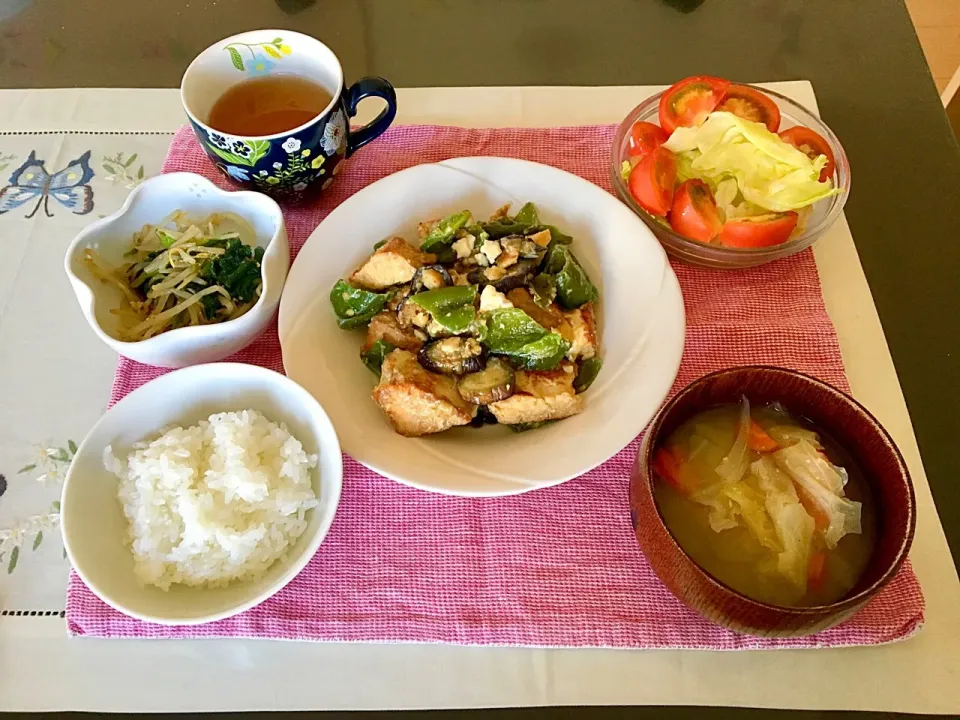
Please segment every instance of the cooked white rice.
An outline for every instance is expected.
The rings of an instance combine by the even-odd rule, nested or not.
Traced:
[[[222,586],[234,580],[255,580],[290,549],[307,527],[306,511],[318,504],[312,485],[311,472],[317,465],[317,456],[306,454],[300,442],[280,423],[272,422],[255,409],[216,414],[194,426],[170,428],[154,440],[139,442],[125,459],[118,459],[108,446],[103,457],[107,468],[120,478],[119,498],[129,523],[129,536],[135,560],[135,573],[140,581],[168,590],[171,584]]]

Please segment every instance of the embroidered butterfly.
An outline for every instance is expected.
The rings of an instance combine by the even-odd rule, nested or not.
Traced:
[[[32,151],[25,162],[10,176],[9,184],[0,191],[0,215],[35,200],[36,204],[26,218],[33,218],[42,204],[46,217],[53,217],[48,205],[50,196],[75,214],[82,215],[90,212],[93,208],[93,189],[87,184],[95,174],[89,164],[90,150],[73,160],[63,169],[50,176],[42,160],[36,159],[36,151]]]

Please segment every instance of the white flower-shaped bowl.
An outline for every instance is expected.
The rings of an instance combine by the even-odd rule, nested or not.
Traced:
[[[83,313],[94,332],[119,354],[139,362],[155,366],[177,368],[226,358],[252,342],[269,324],[277,309],[290,264],[288,239],[280,207],[267,196],[250,191],[232,192],[221,190],[204,177],[190,173],[170,173],[151,178],[135,188],[118,211],[88,226],[72,241],[65,258],[65,268]],[[201,219],[215,212],[233,212],[247,220],[256,232],[256,244],[265,249],[262,264],[263,286],[260,298],[250,310],[239,318],[216,324],[173,329],[142,341],[132,342],[121,340],[118,317],[113,311],[124,302],[119,290],[96,278],[83,261],[86,248],[95,249],[111,266],[121,266],[124,253],[130,249],[133,235],[145,225],[159,222],[174,210],[182,210],[192,217]]]

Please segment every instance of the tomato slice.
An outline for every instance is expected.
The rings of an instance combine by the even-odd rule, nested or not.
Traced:
[[[675,155],[661,146],[654,149],[633,169],[629,177],[628,184],[631,195],[644,209],[656,216],[665,217],[672,206],[677,169]]]
[[[773,99],[763,93],[748,86],[734,84],[730,85],[716,110],[729,112],[746,120],[762,123],[772,132],[777,132],[781,119],[781,114],[779,108]]]
[[[693,76],[680,81],[666,90],[661,97],[659,105],[659,118],[661,126],[668,136],[679,126],[692,126],[698,124],[719,105],[730,85],[729,81],[710,76]]]
[[[717,206],[710,187],[701,180],[695,178],[686,181],[676,190],[669,216],[670,223],[674,230],[686,237],[703,242],[709,242],[719,234],[723,226]]]
[[[667,141],[667,134],[662,128],[652,123],[639,121],[632,126],[630,137],[628,141],[628,154],[632,157],[644,157],[662,144]]]
[[[751,217],[739,218],[727,221],[723,226],[718,236],[721,244],[731,247],[746,248],[766,247],[780,244],[788,240],[798,222],[798,214],[793,211],[783,213],[774,213]]]
[[[822,171],[819,178],[820,182],[824,182],[833,176],[835,168],[835,158],[827,141],[820,135],[814,131],[803,126],[795,126],[779,133],[779,137],[803,152],[813,160],[820,155],[826,156],[827,162]]]

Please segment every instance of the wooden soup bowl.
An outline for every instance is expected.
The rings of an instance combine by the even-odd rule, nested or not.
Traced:
[[[691,383],[666,403],[649,425],[639,451],[630,486],[631,517],[637,540],[657,576],[680,600],[707,619],[739,632],[768,637],[794,637],[812,634],[837,625],[854,615],[895,576],[908,554],[915,532],[916,512],[914,492],[907,467],[888,433],[864,407],[842,392],[807,375],[781,368],[762,366],[744,366],[711,373]],[[863,576],[846,596],[834,603],[808,607],[782,607],[753,600],[728,587],[697,565],[682,549],[667,528],[655,502],[650,465],[654,450],[683,422],[699,412],[723,404],[738,403],[743,395],[756,407],[778,401],[793,414],[803,416],[831,435],[858,463],[872,491],[877,508],[877,544]]]

